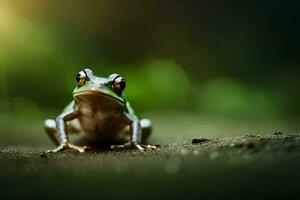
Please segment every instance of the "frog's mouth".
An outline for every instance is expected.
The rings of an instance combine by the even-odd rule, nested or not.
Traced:
[[[117,95],[112,95],[107,92],[108,91],[96,90],[85,90],[81,91],[75,92],[73,94],[74,98],[79,97],[88,96],[103,97],[113,100],[118,101],[118,102],[123,104],[124,102],[125,101],[121,98],[116,96]]]

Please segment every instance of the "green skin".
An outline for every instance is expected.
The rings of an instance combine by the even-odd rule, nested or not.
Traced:
[[[66,149],[71,149],[82,152],[96,144],[105,143],[112,144],[111,149],[124,148],[135,148],[142,151],[146,148],[155,149],[155,146],[138,144],[138,141],[140,134],[143,142],[148,138],[151,132],[151,121],[147,119],[139,120],[123,92],[118,86],[115,80],[111,79],[115,77],[121,77],[114,74],[107,78],[104,78],[95,76],[91,70],[87,69],[79,72],[87,77],[78,80],[78,85],[73,92],[73,100],[55,120],[49,119],[45,121],[45,128],[46,132],[50,138],[58,147],[54,149],[46,152],[53,153],[65,150]],[[70,133],[77,133],[82,131],[84,134],[83,146],[78,146],[70,142],[68,135]]]

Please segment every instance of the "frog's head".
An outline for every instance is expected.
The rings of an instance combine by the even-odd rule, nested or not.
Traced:
[[[76,81],[77,87],[74,89],[73,94],[74,98],[89,95],[87,96],[94,95],[101,96],[110,97],[111,99],[118,100],[124,103],[125,101],[124,97],[123,92],[126,86],[126,83],[123,77],[117,74],[113,74],[111,75],[107,78],[99,77],[95,76],[91,69],[85,69],[77,73],[76,77]]]

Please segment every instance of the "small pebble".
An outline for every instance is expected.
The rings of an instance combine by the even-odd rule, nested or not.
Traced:
[[[275,136],[283,135],[284,134],[280,131],[277,131],[272,134]]]
[[[255,137],[255,135],[253,134],[246,134],[246,137]]]
[[[192,144],[201,144],[206,143],[210,141],[210,139],[204,138],[195,138],[192,140]]]
[[[40,157],[43,158],[47,158],[48,157],[46,153],[45,152],[41,154]]]

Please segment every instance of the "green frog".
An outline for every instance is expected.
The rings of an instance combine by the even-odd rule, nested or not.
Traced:
[[[144,145],[151,133],[151,122],[148,118],[139,120],[126,97],[124,91],[126,84],[125,80],[120,74],[113,74],[106,78],[98,77],[89,69],[85,69],[77,73],[76,80],[77,87],[73,90],[73,100],[55,120],[51,119],[45,120],[44,125],[47,134],[57,147],[46,152],[50,153],[54,153],[68,149],[71,149],[79,152],[83,152],[98,144],[110,144],[111,149],[128,148],[135,148],[143,152],[147,148],[155,150],[156,146]],[[84,132],[84,138],[77,144],[70,142],[68,135],[74,133],[79,133]],[[141,140],[141,145],[137,142]]]

